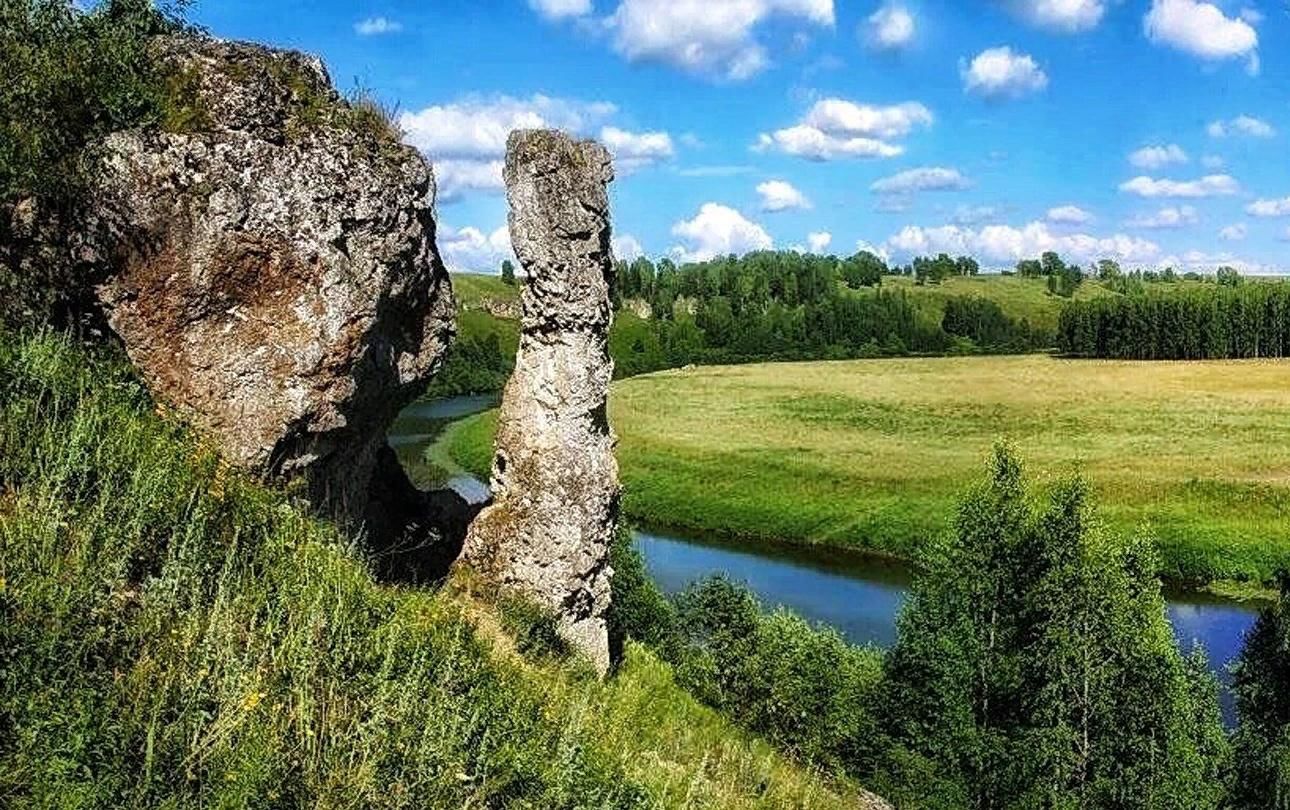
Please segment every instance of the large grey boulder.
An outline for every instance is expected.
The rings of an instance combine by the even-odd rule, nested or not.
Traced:
[[[432,170],[371,105],[349,105],[336,94],[320,61],[301,54],[215,40],[182,38],[158,45],[173,74],[170,122],[164,127],[114,133],[94,148],[98,166],[82,232],[95,234],[95,245],[77,248],[102,281],[96,288],[109,323],[156,398],[172,404],[217,441],[226,457],[268,478],[299,481],[312,502],[341,519],[362,516],[388,427],[400,409],[423,391],[453,336],[454,306],[448,275],[436,249]]]
[[[602,674],[610,666],[606,616],[610,598],[609,550],[617,524],[620,494],[613,438],[607,422],[606,400],[613,369],[606,340],[611,322],[610,285],[613,268],[606,186],[614,177],[608,152],[594,141],[575,141],[553,130],[513,131],[508,141],[505,176],[510,207],[509,227],[514,249],[528,277],[521,294],[521,334],[514,371],[503,393],[491,479],[494,501],[470,525],[460,563],[491,585],[517,591],[555,614],[560,633],[591,660]]]

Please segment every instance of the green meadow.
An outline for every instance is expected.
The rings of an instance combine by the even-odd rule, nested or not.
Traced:
[[[610,418],[617,433],[627,516],[648,526],[723,535],[751,543],[790,543],[908,558],[923,539],[950,528],[956,504],[996,441],[1009,441],[1041,480],[1080,472],[1093,484],[1104,518],[1114,529],[1147,531],[1158,540],[1165,577],[1180,584],[1268,583],[1290,555],[1290,361],[1153,362],[1076,361],[1029,354],[1024,356],[896,359],[706,367],[660,372],[615,383]],[[488,470],[494,416],[485,414],[457,426],[444,438],[452,457],[477,473]]]

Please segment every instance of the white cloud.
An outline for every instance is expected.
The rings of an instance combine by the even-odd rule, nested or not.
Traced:
[[[570,17],[578,17],[590,14],[592,10],[591,0],[528,0],[530,7],[544,17],[552,20]]]
[[[1221,156],[1213,155],[1206,155],[1202,157],[1201,162],[1204,168],[1211,170],[1221,170],[1225,165],[1225,161]]]
[[[820,254],[824,254],[833,240],[830,232],[810,232],[807,238],[808,247],[811,253]]]
[[[437,188],[437,202],[442,203],[455,202],[470,192],[491,193],[499,193],[504,190],[503,167],[503,160],[446,159],[434,161],[433,165]]]
[[[889,158],[903,154],[903,147],[889,141],[906,136],[915,130],[930,127],[935,119],[931,111],[921,103],[909,102],[887,106],[861,104],[838,98],[827,98],[816,102],[798,125],[759,135],[755,150],[773,149],[814,160],[831,160],[844,157]]]
[[[403,30],[402,24],[382,16],[363,19],[354,25],[355,32],[361,36],[373,36],[390,33],[396,33]]]
[[[761,71],[770,61],[766,49],[756,36],[756,29],[769,18],[778,17],[830,28],[835,22],[833,0],[738,0],[723,2],[708,0],[622,0],[613,14],[603,22],[612,33],[613,47],[628,60],[660,62],[692,72],[733,80],[746,79]]]
[[[1170,164],[1183,164],[1188,162],[1189,158],[1183,149],[1174,143],[1166,145],[1151,145],[1142,147],[1129,155],[1129,162],[1136,167],[1151,170],[1159,169]]]
[[[1264,218],[1290,216],[1290,197],[1275,199],[1259,199],[1246,206],[1246,212],[1254,216]]]
[[[454,103],[429,106],[419,111],[403,113],[398,121],[409,143],[421,150],[433,163],[441,202],[451,202],[470,192],[498,193],[504,188],[501,173],[507,137],[513,129],[551,127],[584,135],[599,131],[599,135],[616,155],[620,166],[627,172],[670,157],[672,150],[670,136],[660,132],[634,133],[604,125],[618,111],[613,104],[606,102],[587,102],[549,97],[540,94],[525,98],[504,97],[470,97]]]
[[[1065,205],[1050,209],[1045,216],[1048,222],[1056,224],[1074,225],[1087,224],[1093,220],[1093,216],[1085,210],[1073,205]]]
[[[800,125],[776,131],[772,134],[762,133],[753,149],[762,151],[773,148],[788,154],[799,156],[810,160],[825,161],[843,158],[892,158],[904,153],[903,147],[875,139],[859,137],[837,137],[811,127]]]
[[[612,247],[615,258],[629,262],[644,255],[644,250],[640,242],[632,234],[623,234],[612,237]]]
[[[600,139],[613,156],[615,167],[625,173],[629,173],[643,167],[667,160],[674,156],[674,149],[670,135],[665,132],[652,132],[634,133],[611,126],[605,126],[600,133]]]
[[[760,225],[747,219],[736,210],[718,203],[710,202],[703,204],[693,219],[678,221],[672,228],[672,234],[689,244],[673,247],[673,251],[682,261],[703,261],[719,255],[742,254],[751,251],[768,249],[773,246],[773,239]]]
[[[1290,242],[1290,226],[1287,226],[1281,237],[1282,241]]]
[[[1129,227],[1149,229],[1176,229],[1195,224],[1200,220],[1196,208],[1186,205],[1182,206],[1163,208],[1152,214],[1138,216],[1126,222]]]
[[[449,225],[441,224],[437,234],[437,242],[445,263],[450,271],[458,272],[497,273],[503,260],[517,261],[513,252],[507,227],[503,225],[486,235],[480,230],[472,226],[456,229]]]
[[[996,206],[959,206],[952,217],[953,223],[961,225],[974,225],[1000,218],[1002,211]]]
[[[888,139],[904,137],[915,129],[931,127],[935,117],[927,107],[916,101],[887,106],[876,106],[861,104],[838,98],[827,98],[816,102],[808,112],[803,121],[805,125],[830,133],[840,135],[874,137]]]
[[[1206,131],[1211,137],[1218,138],[1233,137],[1241,135],[1260,138],[1270,138],[1276,135],[1275,129],[1265,121],[1248,115],[1242,115],[1227,121],[1214,121],[1208,125]]]
[[[1245,239],[1248,234],[1248,227],[1242,223],[1238,223],[1222,228],[1219,233],[1220,238],[1226,241],[1240,241]]]
[[[786,181],[780,180],[769,180],[760,184],[755,188],[761,199],[760,205],[763,212],[777,212],[793,209],[809,209],[811,205],[810,201],[796,188]]]
[[[972,59],[971,63],[960,68],[966,90],[990,98],[1016,98],[1042,90],[1048,85],[1048,77],[1031,56],[1013,52],[1011,48],[1004,46],[985,50]]]
[[[1253,26],[1244,19],[1227,17],[1217,5],[1199,0],[1153,0],[1151,8],[1144,18],[1144,27],[1147,37],[1153,42],[1166,45],[1206,60],[1214,61],[1235,58],[1245,58],[1250,73],[1258,71],[1258,35]]]
[[[961,190],[969,187],[970,183],[958,170],[944,167],[921,167],[904,171],[874,182],[870,187],[871,192],[882,194],[911,194],[922,191],[944,191]]]
[[[1196,198],[1215,196],[1226,196],[1238,193],[1240,189],[1239,183],[1229,175],[1218,174],[1205,176],[1197,180],[1189,181],[1177,181],[1169,179],[1157,179],[1146,176],[1138,176],[1120,185],[1120,191],[1147,198],[1166,197]]]
[[[1044,222],[1032,222],[1019,228],[1006,225],[988,225],[978,229],[949,225],[931,228],[907,226],[883,243],[891,253],[903,256],[926,255],[942,252],[977,256],[984,262],[1011,263],[1024,258],[1034,258],[1046,251],[1056,251],[1069,258],[1084,262],[1102,258],[1114,258],[1126,262],[1148,262],[1160,254],[1159,246],[1147,240],[1123,234],[1100,237],[1084,234],[1056,234]]]
[[[905,7],[898,5],[887,5],[872,14],[867,20],[866,40],[871,47],[880,50],[897,50],[906,46],[912,41],[915,34],[915,24],[914,17]]]
[[[1015,0],[1014,4],[1025,17],[1041,27],[1064,32],[1075,32],[1087,30],[1096,26],[1103,17],[1106,7],[1104,0]]]

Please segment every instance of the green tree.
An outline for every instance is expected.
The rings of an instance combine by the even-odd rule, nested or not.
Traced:
[[[882,285],[882,276],[888,272],[887,265],[881,258],[868,251],[861,251],[841,263],[841,274],[848,287],[856,289],[866,286],[873,287]]]
[[[516,277],[513,263],[509,259],[505,259],[501,263],[500,273],[502,282],[513,287],[516,283]]]
[[[1279,600],[1263,611],[1246,638],[1245,646],[1235,667],[1233,690],[1236,696],[1239,722],[1234,738],[1234,772],[1232,806],[1238,810],[1287,810],[1290,806],[1290,691],[1287,687],[1290,683],[1290,574],[1282,574]]]
[[[900,639],[887,658],[884,692],[877,704],[888,736],[882,763],[901,787],[892,797],[929,807],[1213,808],[1221,801],[1226,750],[1212,676],[1183,659],[1172,639],[1149,542],[1124,542],[1101,529],[1088,509],[1086,485],[1077,480],[1060,485],[1040,510],[1030,507],[1020,465],[1009,451],[997,448],[988,481],[975,489],[961,505],[953,538],[931,544],[899,623]]]

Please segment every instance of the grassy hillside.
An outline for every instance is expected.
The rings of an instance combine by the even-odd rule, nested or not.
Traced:
[[[360,550],[335,530],[300,513],[287,499],[230,470],[175,419],[152,405],[121,362],[87,357],[61,339],[14,340],[0,335],[0,758],[0,805],[7,807],[856,807],[866,802],[859,790],[804,770],[696,703],[673,683],[669,668],[633,645],[621,672],[602,685],[574,664],[537,653],[522,657],[494,610],[462,594],[390,587],[374,582]]]
[[[468,273],[453,273],[451,278],[455,295],[460,305],[465,309],[480,307],[486,299],[501,301],[512,301],[518,299],[519,287],[504,283],[499,275]]]
[[[883,289],[904,289],[925,305],[930,321],[939,323],[944,313],[945,301],[949,297],[965,295],[978,296],[997,302],[1006,314],[1018,320],[1025,319],[1035,326],[1050,331],[1055,331],[1061,309],[1068,299],[1048,294],[1046,279],[996,275],[952,276],[940,284],[917,286],[912,278],[900,276],[883,277]],[[1078,287],[1074,297],[1079,300],[1114,294],[1096,282],[1085,282]]]
[[[1265,581],[1290,560],[1290,362],[1144,363],[1064,360],[1029,355],[1010,357],[927,358],[713,367],[659,373],[618,382],[613,389],[610,417],[621,439],[619,455],[627,488],[625,506],[628,516],[647,524],[717,532],[763,541],[787,541],[868,550],[906,557],[920,540],[951,525],[954,504],[996,439],[1008,438],[1039,473],[1050,476],[1081,470],[1092,480],[1107,520],[1122,530],[1146,525],[1159,539],[1167,577],[1198,582],[1222,579]],[[487,469],[492,423],[488,415],[462,426],[451,435],[453,455],[471,469]]]

